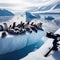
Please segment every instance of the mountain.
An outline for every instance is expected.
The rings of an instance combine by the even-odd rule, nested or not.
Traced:
[[[26,14],[26,20],[30,21],[35,18],[36,20],[36,18],[40,18],[40,15],[38,14],[31,14],[31,13],[27,11]]]
[[[26,20],[29,20],[30,21],[35,18],[40,18],[41,13],[42,14],[46,14],[44,15],[49,14],[47,15],[51,14],[49,15],[53,14],[51,15],[55,14],[53,15],[58,14],[60,14],[60,2],[57,2],[49,5],[38,7],[33,7],[29,8],[26,12]],[[49,16],[46,18],[45,19],[49,20],[53,20],[54,18],[50,16]]]
[[[30,12],[34,14],[37,13],[37,14],[41,13],[45,14],[43,13],[51,13],[49,14],[53,13],[57,13],[60,14],[60,2],[57,2],[52,4],[39,7],[35,7],[33,9],[33,7],[29,9],[31,10],[27,10]]]
[[[0,9],[0,22],[2,22],[7,21],[12,19],[15,14],[10,11],[6,9]]]
[[[60,13],[60,2],[56,2],[58,3],[54,3],[52,4],[47,6],[43,6],[38,9],[38,11],[45,13],[47,12],[48,13]]]
[[[13,16],[15,15],[11,12],[5,9],[0,9],[0,16]]]

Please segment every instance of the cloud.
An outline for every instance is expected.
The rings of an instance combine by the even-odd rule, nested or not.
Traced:
[[[16,6],[16,4],[8,3],[0,3],[0,7],[7,7],[5,6],[9,7],[12,6]]]
[[[35,0],[31,1],[33,0],[28,0],[29,2],[38,3],[47,2],[51,0]]]
[[[56,0],[0,0],[0,7],[8,8],[18,10],[23,10],[28,7],[31,7],[34,6],[32,7],[39,6],[46,4],[44,5],[48,4],[47,5],[56,1]],[[57,0],[58,1],[60,0]]]

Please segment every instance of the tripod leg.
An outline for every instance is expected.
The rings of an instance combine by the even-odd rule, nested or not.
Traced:
[[[47,57],[48,55],[52,50],[52,48],[43,56]]]

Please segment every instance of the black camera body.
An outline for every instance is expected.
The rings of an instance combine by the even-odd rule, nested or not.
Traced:
[[[54,34],[51,32],[47,32],[46,36],[49,38],[54,38],[52,39],[60,41],[60,35],[58,34]]]

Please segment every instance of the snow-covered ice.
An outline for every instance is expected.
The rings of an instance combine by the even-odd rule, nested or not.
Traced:
[[[49,49],[50,48],[54,45],[52,45],[53,39],[48,38],[48,40],[37,50],[28,54],[25,58],[19,59],[22,60],[60,60],[60,47],[58,51],[51,51],[49,55],[46,57],[43,56],[47,53],[47,52]],[[60,34],[60,28],[54,33],[56,34]]]

